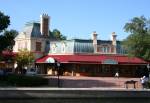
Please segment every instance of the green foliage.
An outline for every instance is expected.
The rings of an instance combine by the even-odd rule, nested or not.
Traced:
[[[35,87],[48,85],[48,79],[40,77],[35,76],[31,76],[19,75],[7,75],[5,76],[0,76],[0,85],[3,86],[15,86],[30,87]]]
[[[18,36],[18,32],[14,30],[9,30],[11,31],[4,31],[3,35],[0,35],[0,54],[1,54],[3,53],[1,52],[4,51],[9,51],[11,54],[14,45],[15,43],[14,39],[16,36],[17,34]],[[3,58],[3,55],[0,55],[2,56],[0,58],[0,62],[1,60],[5,60],[7,59]],[[6,58],[9,59],[11,59],[11,57]]]
[[[142,58],[146,60],[150,60],[150,48],[149,50],[150,46],[150,24],[149,20],[148,20],[143,16],[139,17],[136,17],[132,19],[129,23],[126,23],[124,27],[125,31],[130,33],[130,34],[123,42],[123,44],[125,48],[130,56],[134,56]]]
[[[16,59],[19,69],[21,69],[25,66],[30,65],[28,64],[33,63],[34,59],[34,57],[33,53],[30,52],[26,49],[21,49],[20,51],[19,49],[18,55],[17,53]]]
[[[10,31],[5,30],[6,28],[7,30],[7,28],[10,24],[10,17],[6,15],[3,15],[5,14],[0,11],[0,54],[1,54],[3,50],[10,50],[11,51],[15,42],[14,43],[14,38],[15,38],[17,34],[18,36],[18,32],[14,30],[10,30]]]
[[[6,15],[0,11],[0,32],[1,32],[7,28],[10,24],[10,17]]]
[[[19,33],[15,30],[12,30],[8,31],[4,31],[4,34],[2,35],[0,35],[0,44],[3,44],[1,45],[0,46],[0,51],[5,50],[3,49],[12,50],[13,48],[14,43],[15,44],[14,38],[15,40],[15,38],[18,34]]]
[[[58,29],[54,29],[51,33],[54,37],[55,38],[58,40],[66,40],[66,36],[63,36],[61,33]]]

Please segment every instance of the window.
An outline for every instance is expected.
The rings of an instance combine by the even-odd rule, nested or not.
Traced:
[[[65,53],[66,51],[66,46],[67,46],[65,42],[63,42],[62,45],[61,49],[62,53]]]
[[[100,46],[97,47],[97,52],[102,52],[102,47]]]
[[[106,45],[103,45],[101,48],[102,53],[109,53],[110,51],[110,47]]]
[[[50,42],[47,40],[45,43],[46,47],[45,45],[45,51],[46,53],[50,52]]]
[[[111,73],[110,65],[102,65],[102,73],[107,73],[105,74],[110,73]]]
[[[41,42],[36,42],[36,51],[41,51]]]
[[[57,46],[55,42],[53,45],[52,43],[52,50],[51,48],[52,52],[52,53],[56,53],[56,50]]]

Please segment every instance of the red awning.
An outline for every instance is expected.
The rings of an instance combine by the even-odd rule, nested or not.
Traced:
[[[110,60],[116,61],[117,64],[147,64],[147,62],[139,58],[135,57],[130,57],[122,55],[80,55],[74,54],[76,55],[48,55],[44,57],[40,58],[36,60],[36,63],[46,63],[46,61],[49,57],[52,58],[53,58],[58,61],[62,63],[89,63],[93,64],[102,63],[102,65],[105,61]]]
[[[12,56],[14,56],[12,57],[16,56],[16,54],[18,53],[14,52],[8,50],[4,50],[6,51],[2,51],[2,56],[6,57],[9,56],[7,57]]]
[[[47,56],[40,58],[36,60],[36,63],[45,63],[46,61],[49,57],[53,58],[58,61],[62,63],[73,63],[82,62],[97,63],[101,63],[101,61],[100,61],[98,56],[86,55],[87,56],[83,55],[47,55]]]

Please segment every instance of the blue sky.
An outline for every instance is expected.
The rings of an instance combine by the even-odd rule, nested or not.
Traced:
[[[112,32],[116,32],[117,36],[118,35],[117,39],[121,40],[127,38],[128,34],[124,32],[123,28],[126,22],[127,24],[127,22],[134,17],[143,15],[147,18],[149,18],[150,16],[150,10],[149,3],[150,5],[150,0],[1,0],[0,3],[0,10],[11,17],[11,24],[8,29],[15,29],[19,31],[23,29],[25,23],[31,21],[39,21],[40,19],[40,14],[45,13],[52,17],[51,18],[50,25],[50,29],[52,30],[56,28],[60,30],[62,34],[66,35],[68,39],[69,38],[76,38],[89,39],[91,38],[91,34],[94,30],[95,31],[99,34],[98,38],[107,40],[110,39],[110,36]]]

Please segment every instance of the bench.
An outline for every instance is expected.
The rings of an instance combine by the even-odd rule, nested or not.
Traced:
[[[129,86],[129,84],[132,84],[135,90],[136,88],[136,83],[139,81],[129,80],[131,81],[127,81],[125,82],[125,86],[128,90]]]

